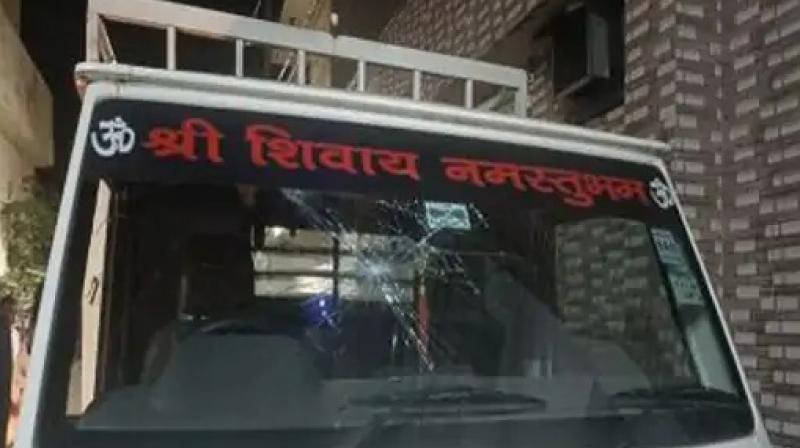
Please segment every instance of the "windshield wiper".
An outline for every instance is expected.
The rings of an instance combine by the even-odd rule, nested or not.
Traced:
[[[639,388],[622,391],[612,395],[609,398],[611,405],[617,407],[650,407],[654,406],[661,407],[705,406],[710,405],[714,406],[737,407],[742,405],[743,401],[739,395],[723,390],[695,385],[676,385],[667,387],[649,388]]]
[[[353,404],[365,406],[389,408],[396,412],[442,412],[454,409],[460,412],[487,412],[492,413],[542,411],[546,409],[546,402],[540,398],[521,394],[511,393],[493,389],[464,386],[448,386],[446,387],[432,387],[377,395],[352,401]]]
[[[481,388],[463,385],[453,386],[432,386],[415,389],[372,395],[365,398],[354,399],[349,402],[354,405],[381,408],[384,412],[375,413],[370,422],[362,427],[348,440],[336,448],[359,448],[378,444],[374,443],[383,428],[397,418],[401,422],[409,418],[429,417],[442,418],[477,416],[515,414],[545,411],[546,402],[540,398],[521,394],[511,393],[489,388]]]

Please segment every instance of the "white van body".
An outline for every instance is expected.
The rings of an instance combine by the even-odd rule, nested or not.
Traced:
[[[651,446],[770,447],[720,307],[661,157],[669,149],[662,143],[473,109],[470,81],[464,108],[420,102],[416,76],[411,99],[285,83],[174,70],[174,58],[165,70],[103,62],[101,44],[75,72],[87,88],[64,187],[34,342],[17,446],[172,446],[181,443],[217,446],[280,444],[287,446],[495,446],[525,442],[572,446]],[[513,108],[524,114],[524,75],[503,67],[300,30],[157,1],[101,2],[90,2],[90,45],[103,42],[99,19],[163,20],[169,42],[182,27],[224,29],[240,40],[325,47],[412,64],[417,56],[424,70],[489,81],[496,75],[519,88]],[[192,260],[216,257],[244,221],[255,268],[257,306],[288,308],[304,327],[288,339],[248,316],[214,320],[214,307],[185,295],[200,288],[226,291],[207,279],[216,272]],[[137,332],[154,301],[142,297],[163,294],[168,283],[150,290],[140,284],[153,280],[141,266],[122,276],[131,259],[145,267],[158,261],[158,246],[145,259],[125,247],[147,247],[147,239],[163,228],[165,242],[175,239],[170,226],[187,229],[216,250],[194,252],[194,243],[163,266],[175,266],[175,304],[152,310],[190,329],[172,342],[154,376],[146,375],[162,347],[155,328]],[[574,299],[601,277],[629,284],[637,305],[623,307],[626,317],[610,326],[599,325],[626,297]],[[195,200],[193,191],[212,191],[235,185],[247,216],[233,223],[221,209],[180,207]],[[228,367],[203,356],[207,347],[222,359],[242,349],[242,359],[253,360],[252,347],[273,350],[257,383],[248,383],[242,371],[226,378]],[[290,380],[297,351],[311,340],[313,354],[325,353],[325,368]],[[250,404],[254,386],[272,382],[277,388]],[[631,280],[633,262],[650,277],[641,287]],[[366,90],[366,67],[359,61],[355,90]],[[267,124],[240,141],[230,130]],[[481,319],[460,309],[473,299]],[[591,245],[614,232],[621,242]],[[308,306],[335,301],[335,312]],[[653,336],[651,348],[629,335]],[[395,330],[369,326],[383,318]],[[171,247],[164,243],[163,258],[171,260]],[[202,371],[217,368],[216,377],[206,378]],[[531,238],[514,238],[530,226]],[[527,243],[538,256],[526,259]],[[514,314],[532,319],[520,325]],[[257,153],[257,137],[267,151]]]

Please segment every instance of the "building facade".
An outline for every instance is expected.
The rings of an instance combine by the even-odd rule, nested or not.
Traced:
[[[572,3],[558,0],[409,0],[396,11],[379,35],[386,42],[457,55],[515,64],[530,71],[530,115],[551,120],[577,122],[592,127],[670,142],[672,149],[667,158],[695,235],[720,296],[750,382],[776,446],[800,446],[800,213],[798,209],[800,178],[800,0],[624,0],[622,17],[624,82],[621,99],[593,116],[573,118],[576,107],[554,89],[553,38],[547,34],[547,24]]]
[[[21,6],[20,0],[0,0],[0,211],[6,203],[19,199],[27,193],[26,184],[35,174],[36,169],[48,167],[53,164],[52,109],[52,99],[48,88],[28,54],[20,38]],[[4,386],[10,389],[9,397],[10,411],[7,422],[3,421],[4,426],[0,431],[4,444],[13,443],[25,378],[23,374],[27,360],[26,350],[20,350],[19,333],[11,328],[9,320],[4,320],[3,331],[12,333],[1,334],[4,342],[0,348],[0,355],[4,361],[2,369],[10,368],[10,375],[4,378],[11,381]],[[0,279],[8,271],[8,266],[2,225],[0,225]],[[12,338],[16,343],[7,344]],[[7,416],[3,408],[3,420]],[[10,318],[7,313],[2,319]]]
[[[49,90],[29,56],[19,36],[21,5],[19,0],[0,0],[0,207],[5,203],[16,199],[25,192],[25,181],[35,174],[35,169],[51,166],[53,157],[52,124],[52,103]],[[7,262],[0,227],[0,277],[7,270]]]

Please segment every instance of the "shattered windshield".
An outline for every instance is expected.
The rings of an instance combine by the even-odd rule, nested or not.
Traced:
[[[237,128],[218,123],[210,111],[206,121],[173,121],[177,127],[131,124],[132,152],[108,156],[101,140],[89,144],[88,173],[102,186],[90,204],[89,260],[83,289],[102,290],[83,309],[81,341],[71,364],[83,389],[66,403],[76,437],[88,440],[145,429],[151,437],[173,433],[210,438],[238,431],[255,441],[314,446],[447,446],[446,441],[469,436],[469,446],[508,444],[525,447],[531,437],[567,446],[672,445],[724,440],[751,432],[752,418],[697,261],[666,182],[654,167],[508,146],[502,152],[485,143],[409,134],[383,146],[369,140],[371,129],[305,128],[287,118],[241,126],[242,139],[233,144]]]

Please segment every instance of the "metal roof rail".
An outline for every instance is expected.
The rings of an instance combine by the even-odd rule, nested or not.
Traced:
[[[252,44],[278,47],[296,52],[295,83],[307,85],[306,70],[309,55],[317,55],[351,60],[357,62],[353,86],[355,90],[364,92],[367,87],[367,68],[372,65],[410,71],[412,75],[411,94],[413,99],[422,101],[423,75],[427,74],[464,81],[463,106],[474,109],[475,83],[479,82],[514,90],[514,114],[526,117],[528,97],[527,92],[527,75],[524,70],[475,60],[430,52],[345,36],[334,36],[325,32],[295,27],[218,11],[159,0],[89,0],[86,36],[86,59],[90,62],[118,62],[105,27],[106,22],[115,22],[162,30],[165,34],[166,56],[166,70],[177,70],[177,34],[181,33],[234,42],[235,70],[232,76],[244,77],[244,47]]]

